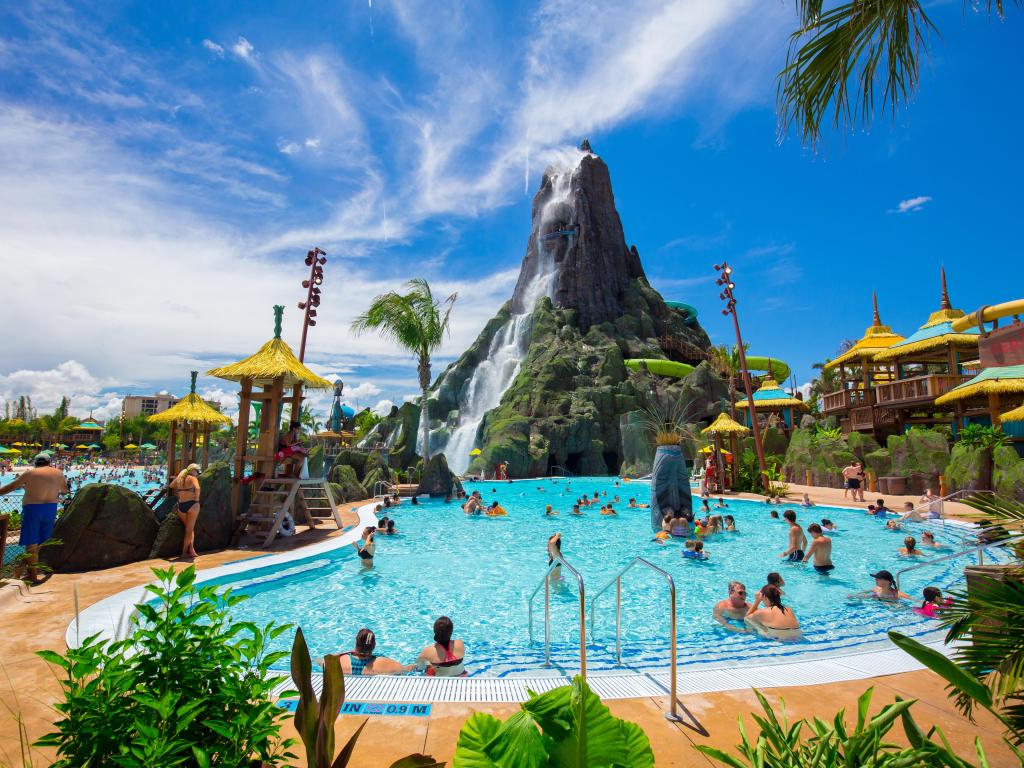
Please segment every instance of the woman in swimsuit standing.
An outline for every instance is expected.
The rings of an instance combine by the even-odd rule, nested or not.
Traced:
[[[430,676],[449,677],[463,677],[468,675],[463,664],[465,652],[463,641],[456,639],[452,640],[453,628],[453,622],[448,616],[441,616],[434,622],[434,643],[423,649],[417,661],[417,666],[427,666],[426,674]]]
[[[368,526],[363,530],[362,541],[353,542],[352,546],[355,548],[360,558],[362,565],[367,568],[373,567],[373,561],[375,550],[374,536],[376,531],[376,526]]]
[[[200,510],[200,484],[198,478],[200,468],[198,464],[193,463],[181,471],[170,484],[170,488],[177,496],[176,514],[184,526],[185,530],[182,549],[181,560],[194,560],[198,555],[194,547],[194,540],[195,526]]]

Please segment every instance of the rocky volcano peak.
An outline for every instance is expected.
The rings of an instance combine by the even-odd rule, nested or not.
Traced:
[[[626,289],[634,279],[645,277],[638,253],[626,245],[620,218],[616,210],[608,167],[601,158],[591,153],[589,143],[585,140],[577,164],[571,169],[548,168],[532,204],[532,227],[525,257],[512,301],[512,312],[519,313],[530,310],[539,298],[536,294],[539,284],[557,309],[575,309],[581,329],[605,322],[613,322],[623,314]]]

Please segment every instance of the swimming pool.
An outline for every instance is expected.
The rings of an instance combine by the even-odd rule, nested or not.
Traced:
[[[141,469],[109,469],[101,466],[101,468],[84,470],[79,468],[71,468],[64,471],[70,488],[74,491],[89,483],[101,482],[121,485],[135,491],[141,495],[148,491],[162,486],[161,482],[153,482],[146,479],[146,471]],[[17,475],[13,473],[0,474],[0,485],[4,485],[14,480]],[[20,489],[8,495],[19,500],[23,493]]]
[[[679,542],[653,543],[647,510],[625,508],[629,495],[644,501],[650,490],[646,483],[615,484],[615,478],[574,478],[570,480],[519,481],[509,484],[475,483],[486,500],[496,499],[510,512],[506,518],[469,517],[455,504],[432,501],[414,507],[407,501],[388,513],[398,522],[399,536],[379,536],[374,568],[363,569],[351,546],[278,565],[216,580],[251,598],[235,608],[239,620],[300,624],[314,656],[350,649],[357,629],[367,625],[378,635],[377,652],[410,663],[431,640],[434,618],[449,614],[467,648],[467,667],[473,676],[537,675],[544,663],[542,593],[535,604],[536,641],[530,642],[526,601],[546,570],[545,540],[556,531],[563,533],[563,555],[583,574],[590,597],[637,554],[671,573],[677,588],[679,665],[712,662],[733,665],[759,664],[787,657],[825,658],[871,647],[890,647],[884,633],[892,627],[912,636],[936,636],[935,623],[913,613],[909,606],[848,599],[848,595],[873,586],[869,574],[881,568],[897,571],[922,559],[897,556],[905,533],[919,534],[926,524],[916,524],[901,532],[886,530],[883,522],[854,509],[794,507],[803,526],[827,516],[840,526],[833,538],[834,573],[822,577],[808,566],[783,563],[778,556],[786,547],[786,522],[772,519],[764,503],[729,499],[727,512],[735,516],[738,531],[706,538],[707,562],[684,561]],[[773,569],[784,574],[787,605],[796,611],[806,636],[803,642],[784,644],[723,629],[711,619],[711,606],[725,596],[728,581],[738,579],[754,593]],[[664,582],[646,569],[633,569],[623,581],[623,660],[627,668],[641,672],[665,668],[668,663],[668,614]],[[551,617],[553,670],[571,673],[578,665],[578,600],[575,584],[567,581],[553,588]],[[598,601],[593,630],[588,626],[588,665],[591,670],[617,669],[614,651],[614,587]],[[947,590],[961,579],[968,556],[908,574],[902,588],[916,598],[929,583]],[[581,518],[566,514],[577,496],[596,492],[620,496],[619,517],[602,517],[592,506]],[[966,529],[932,522],[939,540],[958,547]],[[562,513],[556,518],[543,517],[546,503]],[[288,648],[290,635],[279,639],[280,649]]]

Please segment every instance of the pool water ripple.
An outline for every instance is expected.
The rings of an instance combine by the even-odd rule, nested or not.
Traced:
[[[219,580],[251,598],[234,609],[239,619],[300,624],[314,656],[350,649],[357,629],[367,625],[378,635],[377,652],[409,664],[432,639],[432,621],[442,613],[451,616],[467,648],[467,667],[472,675],[538,674],[544,662],[542,592],[534,604],[534,641],[530,643],[526,601],[546,569],[545,541],[556,531],[563,533],[563,555],[584,575],[588,596],[588,666],[592,670],[614,669],[614,587],[597,600],[593,632],[590,626],[590,598],[637,554],[671,573],[677,589],[679,663],[758,664],[800,654],[823,658],[886,643],[885,632],[893,628],[915,636],[935,636],[936,623],[912,613],[913,603],[895,606],[848,597],[871,586],[870,573],[883,567],[895,572],[913,562],[896,554],[907,532],[920,538],[921,523],[896,532],[858,510],[829,507],[794,508],[803,526],[827,516],[840,526],[833,538],[834,573],[822,577],[807,566],[783,563],[779,556],[786,546],[786,523],[769,517],[770,507],[751,501],[727,500],[739,531],[707,537],[708,562],[683,561],[677,540],[664,545],[652,541],[647,509],[626,509],[630,494],[645,501],[650,489],[644,482],[615,485],[615,478],[574,478],[569,481],[520,481],[510,484],[476,484],[487,500],[496,499],[510,512],[506,518],[467,517],[457,505],[433,501],[413,507],[408,501],[387,513],[397,521],[398,536],[379,536],[374,568],[364,570],[352,547],[318,555],[308,563]],[[806,640],[788,645],[725,630],[710,618],[713,604],[724,597],[729,580],[743,580],[751,595],[763,585],[768,571],[779,571],[786,578],[785,603],[798,613]],[[665,582],[645,569],[634,568],[623,580],[623,666],[639,671],[662,669],[668,664],[668,617]],[[570,674],[579,664],[578,596],[572,579],[553,586],[551,605],[552,667]],[[902,588],[916,599],[929,583],[947,589],[960,583],[967,556],[909,574]],[[573,501],[582,493],[620,495],[619,517],[603,517],[591,506],[581,518],[567,514]],[[959,548],[964,529],[928,523],[939,540]],[[560,516],[544,517],[544,505],[552,504]],[[290,641],[284,636],[278,641],[283,651]]]

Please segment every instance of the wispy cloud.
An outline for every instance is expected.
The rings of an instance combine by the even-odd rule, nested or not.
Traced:
[[[902,214],[915,212],[920,210],[929,202],[934,198],[927,196],[918,196],[900,201],[895,209],[891,209],[887,212]]]
[[[232,52],[238,57],[248,63],[255,63],[257,55],[254,46],[248,39],[243,36],[239,36],[237,40],[231,47]]]
[[[218,58],[223,58],[225,54],[224,47],[209,39],[204,39],[202,42],[203,47]]]

